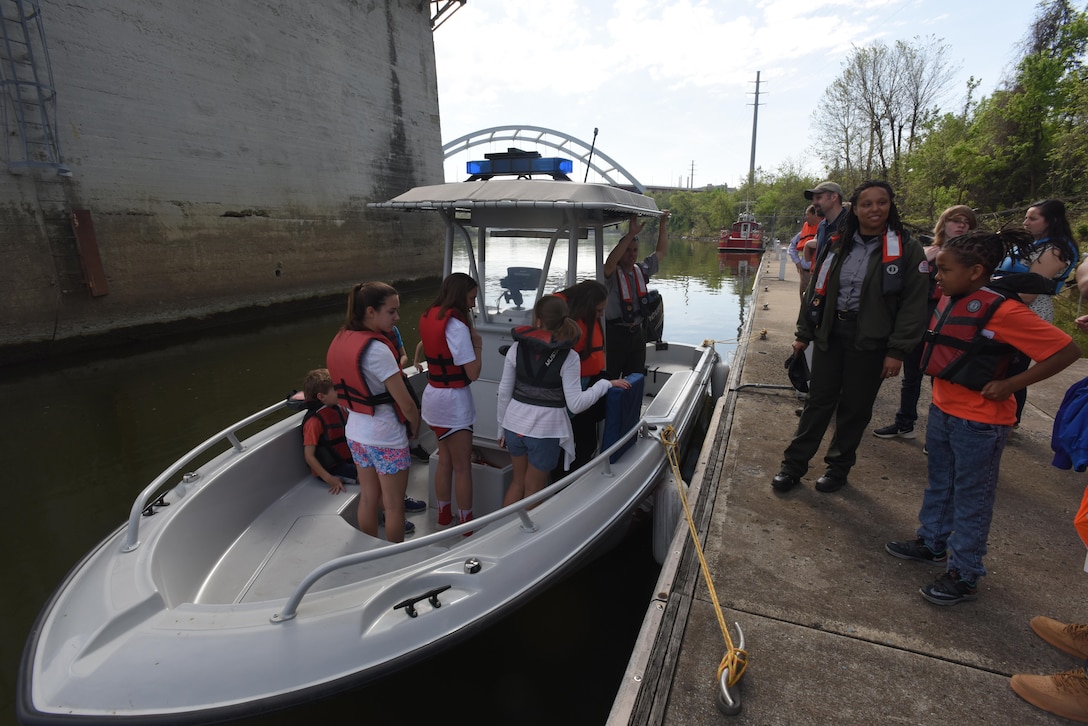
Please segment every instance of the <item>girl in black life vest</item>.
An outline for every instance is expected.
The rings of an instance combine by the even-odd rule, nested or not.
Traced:
[[[626,379],[599,380],[583,391],[580,382],[580,362],[578,353],[572,349],[579,337],[578,325],[569,318],[567,303],[559,297],[549,295],[540,299],[534,307],[534,325],[513,329],[515,341],[507,353],[498,393],[497,417],[502,429],[498,443],[510,451],[513,468],[513,480],[503,503],[508,505],[544,489],[562,451],[568,466],[575,453],[572,429],[567,409],[576,414],[586,409],[607,393],[610,387],[630,388]]]

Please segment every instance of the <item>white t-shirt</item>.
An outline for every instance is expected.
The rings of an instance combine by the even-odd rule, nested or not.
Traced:
[[[423,393],[421,404],[421,416],[428,425],[454,429],[466,428],[472,426],[477,418],[473,399],[469,387],[455,388],[441,388],[432,386],[429,382]],[[455,365],[464,365],[476,360],[476,352],[473,348],[471,334],[467,325],[455,318],[450,318],[445,330],[447,343]]]
[[[384,404],[375,407],[374,416],[350,411],[345,431],[347,439],[366,445],[391,448],[408,448],[408,439],[405,424],[400,421],[393,406]],[[399,364],[388,347],[375,340],[366,349],[363,361],[363,377],[372,396],[387,391],[384,381],[401,372]]]

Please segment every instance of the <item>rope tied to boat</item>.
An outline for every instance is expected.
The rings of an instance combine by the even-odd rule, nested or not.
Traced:
[[[734,715],[740,712],[739,696],[729,691],[739,682],[747,667],[747,652],[744,648],[744,635],[739,623],[734,623],[737,629],[740,641],[739,646],[734,644],[720,604],[698,535],[681,472],[679,460],[679,443],[674,426],[668,425],[661,431],[660,440],[665,448],[687,522],[690,535],[699,560],[703,578],[706,584],[726,647],[726,651],[719,664],[716,677],[720,688],[718,703],[719,710],[728,715]]]

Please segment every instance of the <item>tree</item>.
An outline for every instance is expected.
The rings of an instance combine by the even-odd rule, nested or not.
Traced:
[[[888,179],[896,186],[901,180],[903,159],[918,143],[923,129],[938,113],[937,103],[943,95],[955,69],[947,60],[948,46],[933,36],[917,38],[911,43],[897,41],[892,47],[879,43],[854,49],[843,65],[842,74],[825,91],[823,100],[813,114],[813,123],[824,143],[817,151],[829,170],[861,180],[872,178]]]
[[[976,158],[968,172],[966,182],[976,200],[989,207],[1010,206],[1040,197],[1068,192],[1073,180],[1074,169],[1062,163],[1057,174],[1051,174],[1056,149],[1061,148],[1075,156],[1083,144],[1084,128],[1076,123],[1083,118],[1084,53],[1088,39],[1088,22],[1084,12],[1074,11],[1067,0],[1051,0],[1040,4],[1037,16],[1023,43],[1024,56],[1017,65],[1014,77],[991,97],[980,103],[979,112],[967,131]]]

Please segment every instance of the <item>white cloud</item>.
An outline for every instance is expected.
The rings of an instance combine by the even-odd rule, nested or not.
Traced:
[[[737,183],[747,176],[751,142],[753,93],[756,71],[762,72],[756,165],[772,171],[786,161],[807,164],[812,174],[821,172],[811,152],[809,116],[853,47],[935,34],[954,47],[950,62],[963,65],[949,93],[948,107],[958,107],[968,75],[983,79],[982,94],[992,91],[1010,60],[1011,49],[1032,20],[1034,9],[1020,0],[949,3],[944,0],[640,0],[553,0],[542,3],[502,0],[471,0],[435,32],[443,135],[445,141],[496,125],[517,124],[553,128],[590,142],[595,126],[601,131],[596,145],[647,184],[686,184],[694,165],[694,184]],[[446,167],[449,179],[462,178],[465,159],[506,147],[476,148]]]

